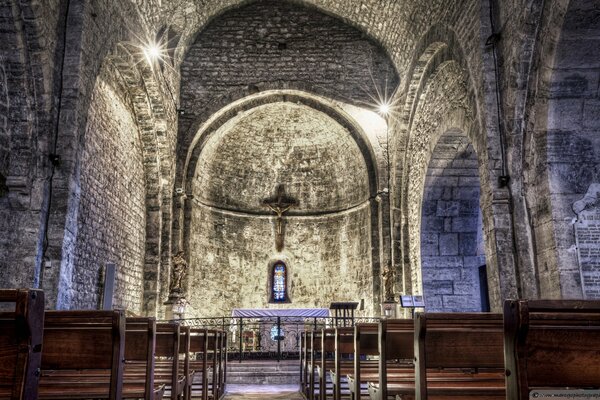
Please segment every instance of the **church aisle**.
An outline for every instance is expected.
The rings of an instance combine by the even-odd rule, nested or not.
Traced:
[[[250,400],[257,399],[290,400],[299,400],[303,399],[302,395],[300,394],[298,385],[252,385],[228,384],[226,394],[223,400]]]

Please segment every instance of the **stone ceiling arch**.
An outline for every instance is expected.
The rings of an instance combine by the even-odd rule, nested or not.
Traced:
[[[363,129],[345,112],[328,100],[311,94],[293,90],[273,90],[248,96],[229,105],[213,115],[209,120],[203,123],[198,121],[196,126],[200,125],[197,129],[186,157],[184,172],[183,176],[178,177],[177,186],[185,189],[185,193],[191,193],[192,178],[195,173],[198,160],[203,147],[210,136],[218,129],[228,121],[234,118],[240,113],[261,105],[280,102],[290,102],[304,105],[324,113],[349,131],[357,144],[366,162],[368,171],[370,196],[375,196],[377,192],[378,173],[375,153]]]
[[[183,173],[177,177],[176,187],[182,189],[178,195],[178,213],[174,216],[172,248],[183,249],[189,257],[188,242],[190,235],[190,224],[193,200],[189,197],[193,192],[193,179],[202,150],[212,135],[222,126],[244,112],[265,105],[284,102],[301,105],[322,113],[349,132],[352,140],[357,146],[366,165],[368,180],[368,197],[367,201],[371,216],[371,260],[374,271],[378,271],[380,263],[380,240],[378,232],[378,205],[376,198],[378,191],[378,171],[376,155],[366,134],[360,126],[344,111],[329,100],[307,93],[291,90],[276,90],[257,93],[236,101],[216,113],[206,122],[200,123],[191,146],[187,154]],[[378,298],[379,274],[373,273],[374,297]]]
[[[170,133],[174,128],[174,121],[169,120],[174,111],[174,106],[165,101],[164,84],[158,80],[153,68],[160,68],[158,64],[150,65],[146,62],[139,62],[139,49],[128,43],[120,43],[104,62],[117,70],[130,101],[139,130],[141,140],[144,163],[146,202],[146,241],[154,246],[146,246],[145,263],[144,261],[145,275],[150,277],[145,283],[144,302],[145,312],[155,313],[159,305],[158,300],[163,297],[158,293],[165,291],[168,284],[170,265],[170,219],[171,201],[173,190],[175,142],[174,135]]]
[[[446,132],[460,132],[469,137],[478,156],[480,164],[480,170],[485,170],[485,154],[482,150],[479,141],[477,124],[465,80],[463,69],[455,61],[446,61],[439,66],[431,77],[419,100],[409,138],[404,176],[405,199],[402,201],[407,223],[405,242],[405,259],[408,258],[409,264],[404,266],[403,277],[406,292],[422,293],[422,283],[420,271],[420,239],[421,207],[426,173],[433,150],[439,138]]]

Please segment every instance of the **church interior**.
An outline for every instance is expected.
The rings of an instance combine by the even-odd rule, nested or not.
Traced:
[[[118,309],[128,317],[197,321],[244,316],[331,316],[336,305],[350,304],[353,319],[412,319],[414,310],[426,313],[504,314],[509,300],[578,301],[600,311],[600,65],[600,1],[589,0],[1,0],[0,5],[0,289],[30,288],[43,294],[43,309],[57,311]],[[583,386],[600,389],[600,367],[593,367],[598,379]],[[240,358],[244,331],[241,327],[228,333],[239,336]],[[304,332],[295,345],[306,348],[309,338]],[[277,345],[282,332],[278,325],[271,337]],[[303,397],[313,400],[317,395],[302,388]],[[392,396],[381,382],[382,400]]]

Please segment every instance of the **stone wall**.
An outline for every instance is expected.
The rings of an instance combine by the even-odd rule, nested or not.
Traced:
[[[370,261],[370,211],[367,205],[349,212],[321,217],[309,217],[293,216],[286,219],[286,246],[280,254],[275,249],[275,218],[231,213],[196,205],[193,212],[194,225],[190,240],[190,277],[188,285],[189,317],[205,317],[229,315],[233,308],[299,308],[328,307],[331,301],[364,301],[365,309],[358,312],[362,315],[374,315],[373,302],[373,278]],[[269,304],[269,292],[268,287],[270,263],[280,259],[287,263],[289,276],[288,287],[291,304]]]
[[[467,138],[461,134],[447,133],[440,138],[434,149],[427,173],[424,190],[421,229],[421,250],[423,289],[427,310],[445,312],[470,311],[481,311],[480,285],[478,268],[485,264],[481,213],[479,205],[480,197],[480,189],[477,157]]]
[[[371,210],[366,162],[350,132],[324,113],[304,105],[287,102],[280,102],[259,106],[241,114],[225,124],[208,139],[202,150],[194,179],[189,245],[190,267],[188,294],[193,315],[211,316],[228,315],[232,308],[268,307],[268,274],[270,263],[282,258],[289,267],[289,286],[291,303],[284,306],[293,308],[327,307],[331,301],[363,301],[365,308],[362,313],[371,314],[375,311],[371,241]],[[285,246],[280,253],[275,246],[277,221],[262,201],[275,196],[275,187],[283,183],[287,195],[298,203],[286,215],[284,228]]]
[[[213,112],[244,94],[267,88],[283,88],[304,89],[349,103],[364,106],[369,103],[375,105],[378,91],[391,93],[397,84],[397,77],[394,67],[383,50],[363,33],[338,19],[326,15],[311,8],[300,7],[292,3],[277,1],[261,1],[226,12],[205,27],[191,46],[181,67],[181,108],[186,112],[180,119],[179,131],[182,138],[182,150],[186,148],[195,132],[187,132],[194,120],[207,118]]]
[[[100,270],[105,263],[116,263],[117,269],[114,305],[137,313],[141,311],[143,283],[142,275],[145,244],[145,197],[144,172],[140,134],[129,99],[123,96],[126,92],[122,86],[117,86],[120,81],[115,71],[106,66],[94,87],[81,161],[79,217],[77,221],[77,239],[73,256],[74,271],[72,276],[61,275],[61,279],[67,280],[71,295],[70,308],[92,308],[98,303]]]
[[[582,294],[581,274],[579,266],[573,223],[576,216],[572,206],[585,196],[590,185],[600,183],[600,55],[595,49],[600,48],[600,7],[596,1],[572,1],[566,13],[560,39],[557,46],[549,92],[548,114],[546,147],[537,150],[546,152],[549,194],[548,199],[552,208],[551,220],[541,229],[552,230],[554,234],[554,243],[540,243],[540,256],[542,264],[555,251],[558,258],[561,296],[569,298],[580,298]],[[591,298],[598,298],[600,284],[591,280],[584,286]],[[600,247],[600,239],[596,243]]]

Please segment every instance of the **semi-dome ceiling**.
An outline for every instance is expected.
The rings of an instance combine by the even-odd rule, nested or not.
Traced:
[[[285,102],[280,102],[260,106],[242,113],[219,129],[207,142],[201,153],[194,180],[194,198],[204,204],[240,212],[266,213],[267,209],[263,205],[263,200],[274,196],[277,185],[284,184],[286,194],[298,201],[298,205],[289,213],[318,213],[344,210],[364,202],[369,196],[369,183],[366,162],[350,132],[327,115],[308,106]]]

